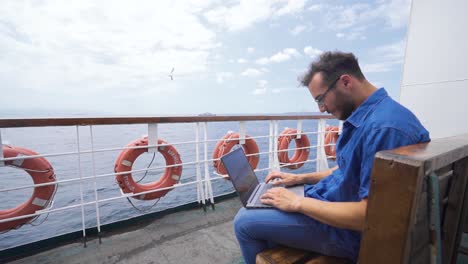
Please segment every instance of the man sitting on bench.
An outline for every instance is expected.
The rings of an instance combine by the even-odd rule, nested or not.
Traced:
[[[413,113],[389,97],[384,88],[378,89],[366,80],[360,68],[356,57],[351,53],[336,52],[324,52],[317,61],[313,62],[301,81],[309,90],[321,112],[327,112],[344,121],[342,133],[337,143],[337,167],[327,171],[295,175],[283,172],[274,172],[269,174],[265,180],[280,179],[274,183],[288,185],[305,184],[305,197],[300,197],[282,187],[270,189],[262,198],[263,203],[272,205],[277,209],[241,209],[235,217],[234,228],[243,256],[248,264],[254,263],[257,253],[279,245],[308,250],[327,255],[348,258],[356,262],[359,250],[361,235],[364,226],[370,177],[375,152],[430,141],[429,134]]]

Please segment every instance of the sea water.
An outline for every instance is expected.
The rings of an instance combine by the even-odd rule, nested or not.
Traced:
[[[18,229],[0,234],[0,250],[76,231],[83,228],[82,214],[84,218],[85,228],[97,226],[97,210],[99,211],[99,224],[106,224],[152,212],[159,211],[198,200],[196,183],[172,190],[155,205],[155,201],[143,201],[132,199],[134,205],[142,211],[136,209],[124,198],[98,203],[97,209],[95,204],[83,206],[83,215],[81,206],[40,216],[32,225],[27,224]],[[147,125],[102,125],[93,127],[91,132],[89,125],[78,128],[74,126],[64,127],[10,128],[1,130],[3,143],[29,149],[40,154],[71,153],[78,151],[78,141],[80,151],[110,149],[124,147],[130,142],[147,134]],[[57,180],[67,180],[75,178],[114,173],[114,163],[121,150],[80,154],[72,154],[46,158],[54,168]],[[96,195],[99,200],[121,196],[120,188],[115,181],[115,175],[88,180],[81,184],[77,181],[59,184],[53,203],[53,209],[80,204],[81,200],[80,190],[82,190],[84,202],[96,201]],[[170,143],[195,141],[195,123],[178,123],[176,124],[159,124],[158,129],[158,137]],[[31,177],[24,170],[8,167],[0,167],[0,189],[6,189],[33,184]],[[12,208],[26,201],[31,196],[33,189],[29,188],[14,191],[0,192],[0,210]],[[239,131],[239,122],[208,122],[208,140],[218,140],[229,131]],[[250,136],[267,136],[269,132],[269,121],[246,122],[246,133]],[[196,162],[195,143],[174,145],[181,157],[182,162]],[[143,178],[142,183],[155,182],[164,172],[164,168],[147,172],[133,173],[133,179],[138,180]],[[221,179],[212,182],[214,196],[234,191],[231,182]],[[196,165],[184,165],[180,183],[186,183],[196,180]],[[146,169],[153,158],[153,153],[144,153],[134,164],[133,169]],[[317,120],[303,121],[302,127],[305,132],[317,131]],[[293,171],[286,169],[281,170],[301,173],[315,170],[315,162],[309,162],[299,169]],[[261,152],[268,152],[269,138],[255,139]],[[157,152],[150,167],[164,166],[165,162],[162,156]],[[279,121],[279,133],[286,127],[295,128],[297,125],[296,121]],[[268,154],[262,154],[257,168],[268,168]],[[211,160],[216,141],[208,143],[207,157]],[[317,134],[308,135],[311,145],[316,145]],[[256,174],[262,181],[269,171],[265,170]],[[204,159],[204,144],[200,143],[200,160]],[[210,177],[216,177],[211,161],[209,162]],[[315,159],[316,151],[312,148],[308,159]],[[201,166],[202,177],[204,177],[204,162]],[[200,140],[203,140],[203,131],[200,131]],[[296,144],[292,143],[289,148],[294,148]]]

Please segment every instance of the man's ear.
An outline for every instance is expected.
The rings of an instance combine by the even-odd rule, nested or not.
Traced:
[[[342,75],[341,79],[345,87],[348,89],[350,88],[350,83],[351,85],[352,80],[351,76],[347,74],[343,74],[345,75]]]
[[[341,76],[341,80],[345,86],[348,86],[351,81],[351,76],[348,75],[348,74],[344,74]]]

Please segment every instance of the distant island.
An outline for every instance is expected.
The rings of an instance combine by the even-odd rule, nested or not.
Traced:
[[[206,113],[202,113],[197,116],[215,116],[217,115],[209,112],[204,112]]]

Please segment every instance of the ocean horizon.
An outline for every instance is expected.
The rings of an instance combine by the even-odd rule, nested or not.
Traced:
[[[61,127],[2,128],[2,140],[4,144],[26,148],[41,154],[77,152],[77,135],[75,126]],[[81,206],[71,209],[40,216],[36,221],[40,226],[25,225],[15,230],[0,234],[0,250],[76,231],[82,228]],[[124,147],[130,142],[147,134],[147,124],[135,125],[105,125],[93,126],[93,138],[94,150],[120,148]],[[196,161],[195,152],[195,144],[177,144],[195,140],[195,124],[188,123],[160,124],[158,128],[158,137],[175,146],[181,157],[183,163]],[[113,173],[115,160],[119,156],[119,151],[94,152],[94,168],[91,154],[80,154],[82,177]],[[145,214],[135,209],[125,198],[99,203],[100,224],[106,224]],[[146,213],[159,211],[198,200],[196,184],[179,187],[171,191]],[[78,154],[61,156],[47,157],[54,169],[57,180],[67,180],[79,177]],[[59,183],[54,200],[54,208],[80,204],[80,182]],[[32,178],[22,170],[10,167],[1,167],[0,174],[2,189],[12,188],[32,184]],[[208,122],[208,140],[213,140],[208,143],[208,159],[212,158],[213,150],[218,139],[222,138],[228,131],[239,131],[239,122]],[[0,193],[0,210],[12,208],[26,201],[32,193],[32,188]],[[98,200],[120,196],[120,189],[115,180],[115,176],[97,178],[96,183]],[[246,133],[250,136],[267,136],[269,132],[269,121],[248,121],[246,125]],[[90,126],[79,126],[80,151],[91,150]],[[228,181],[221,179],[212,182],[215,196],[234,191],[232,184]],[[95,204],[84,206],[86,228],[97,226]],[[156,181],[163,173],[163,169],[149,171],[145,177],[143,172],[133,174],[135,181],[143,177],[142,184]],[[84,202],[95,201],[94,181],[88,180],[82,184]],[[196,165],[183,165],[181,184],[196,180]],[[133,170],[147,168],[154,155],[146,152],[134,162]],[[305,133],[317,131],[317,120],[304,120],[302,126]],[[136,207],[143,209],[149,209],[156,201],[143,201],[132,199]],[[268,138],[260,138],[255,140],[261,152],[268,152]],[[279,121],[279,133],[286,127],[296,127],[297,121]],[[165,162],[161,154],[156,153],[152,167],[164,166]],[[262,154],[257,169],[268,168],[268,154]],[[315,162],[309,162],[295,172],[315,171]],[[317,144],[317,136],[313,134],[308,136],[312,146]],[[210,178],[216,177],[211,161],[209,167]],[[256,174],[262,181],[267,174],[267,171],[261,171]],[[315,149],[311,149],[309,159],[314,159],[316,154]],[[201,143],[199,160],[204,158],[203,147]],[[204,166],[202,162],[201,169],[203,176]],[[335,120],[326,122],[333,124]],[[295,147],[293,142],[289,148]]]

